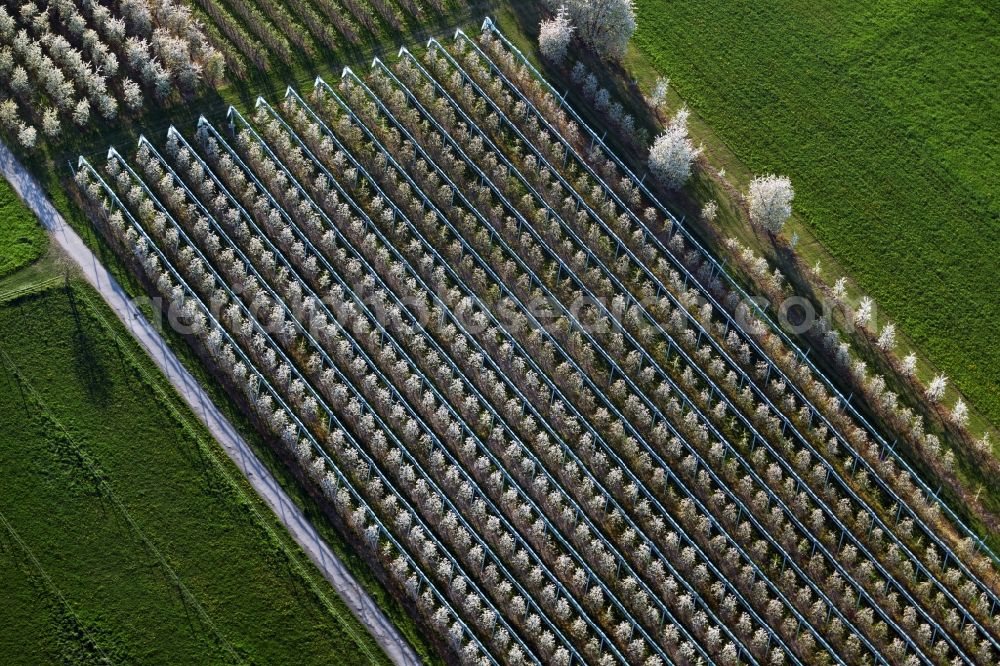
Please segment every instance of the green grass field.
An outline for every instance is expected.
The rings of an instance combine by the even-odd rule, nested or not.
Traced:
[[[795,208],[823,245],[878,302],[881,315],[895,322],[994,424],[1000,423],[1000,347],[995,326],[1000,317],[996,283],[1000,245],[1000,154],[996,149],[996,129],[1000,123],[1000,19],[985,1],[860,3],[844,0],[821,3],[787,0],[770,3],[750,3],[638,0],[639,26],[634,42],[644,56],[671,79],[672,85],[737,158],[757,173],[774,171],[789,174],[796,189]]]
[[[6,180],[0,178],[0,278],[8,275],[41,257],[47,247],[47,237],[35,217],[23,204]]]
[[[174,394],[164,389],[163,380],[89,288],[75,284],[71,295],[61,287],[0,305],[0,345],[16,370],[0,358],[0,442],[4,463],[4,482],[0,487],[0,570],[5,590],[0,610],[0,651],[6,663],[95,663],[103,657],[117,663],[388,663],[383,654],[295,546],[231,464]]]

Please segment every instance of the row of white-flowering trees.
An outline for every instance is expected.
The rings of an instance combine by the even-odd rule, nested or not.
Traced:
[[[309,104],[291,91],[279,111],[262,104],[252,121],[231,110],[232,134],[204,122],[191,146],[172,133],[162,156],[145,143],[137,156],[138,175],[113,159],[112,184],[150,239],[112,228],[127,248],[154,244],[220,324],[284,402],[294,457],[309,468],[316,465],[309,436],[345,471],[345,500],[329,493],[346,529],[363,536],[386,571],[403,557],[401,594],[432,593],[434,603],[463,619],[457,626],[456,650],[485,650],[503,663],[850,663],[883,659],[894,664],[994,659],[993,579],[984,580],[981,562],[940,533],[896,466],[854,441],[859,435],[799,361],[788,357],[751,318],[735,319],[719,281],[677,235],[664,247],[641,231],[663,223],[656,209],[641,207],[642,193],[595,150],[547,93],[495,43],[460,38],[457,44],[375,65],[360,78],[349,71],[335,88],[320,82]]]
[[[559,4],[548,3],[555,13],[551,18],[543,18],[539,27],[539,50],[548,63],[564,65],[575,32],[582,42],[608,59],[620,59],[635,28],[635,13],[630,0],[608,0],[596,2],[584,1]],[[695,146],[689,135],[687,124],[689,112],[685,106],[675,114],[648,148],[648,169],[655,181],[670,191],[679,189],[687,183],[702,149]],[[571,71],[571,81],[581,86],[581,93],[585,101],[610,122],[612,127],[626,143],[645,150],[648,139],[646,128],[637,128],[634,117],[624,112],[621,102],[612,100],[608,89],[599,87],[597,77],[581,62],[576,62]],[[771,175],[754,179],[747,194],[751,221],[773,234],[779,234],[791,213],[792,188],[788,178]],[[661,105],[666,91],[666,84],[657,84],[654,107]]]
[[[570,80],[576,85],[580,86],[580,93],[584,99],[608,124],[610,128],[618,132],[623,139],[637,150],[641,151],[646,150],[649,136],[645,127],[637,127],[635,117],[626,111],[620,101],[613,99],[611,93],[605,88],[601,87],[597,76],[586,67],[582,62],[578,61],[570,70]]]
[[[647,167],[654,181],[668,190],[678,190],[688,182],[702,149],[694,146],[687,129],[688,109],[682,108],[666,122],[666,127],[649,146]],[[744,196],[750,222],[770,234],[780,236],[792,212],[793,187],[788,177],[770,174],[754,178]],[[871,398],[890,423],[913,437],[917,448],[936,471],[950,476],[954,463],[954,451],[948,450],[943,458],[938,456],[939,446],[934,435],[928,443],[920,421],[914,421],[896,401],[896,394],[883,392],[885,378],[876,378],[873,386],[865,377],[855,378],[857,387]],[[612,102],[607,89],[598,89],[597,79],[580,61],[571,70],[571,80],[580,87],[584,100],[609,123],[623,141],[644,150],[649,140],[645,128],[636,129],[634,118],[626,113],[619,102]],[[555,14],[540,21],[539,48],[543,58],[555,65],[564,65],[576,29],[567,6],[549,3]],[[903,381],[913,384],[931,407],[937,407],[945,393],[948,378],[938,373],[924,386],[915,378],[916,355],[895,356],[889,340],[870,331],[871,340],[886,356],[889,365],[897,369]],[[996,474],[1000,474],[1000,467],[993,456],[988,432],[978,441],[968,432],[969,410],[963,398],[959,397],[951,408],[944,412],[944,420],[972,445],[973,453],[978,462]],[[651,107],[658,111],[665,102],[668,81],[660,78],[650,98]],[[719,208],[710,201],[701,220],[711,224]],[[841,280],[831,294],[847,308]],[[777,272],[764,271],[765,284],[776,284]],[[847,343],[836,339],[832,344],[835,352]],[[858,306],[862,308],[872,300],[865,296]],[[888,335],[894,336],[895,327],[888,323]],[[791,240],[793,248],[798,235],[793,234]],[[845,367],[852,368],[854,362],[845,362]],[[760,273],[752,263],[751,272]],[[943,465],[935,465],[935,460],[943,460]],[[869,322],[857,322],[864,328]]]
[[[778,233],[790,215],[791,209],[790,203],[794,195],[789,181],[783,177],[771,175],[755,179],[747,195],[752,221],[773,233]],[[897,394],[885,391],[884,378],[874,377],[873,405],[883,410],[888,421],[901,424],[902,431],[912,438],[917,449],[937,450],[934,437],[927,443],[922,421],[914,418],[913,410],[897,403]],[[765,260],[754,256],[749,250],[737,248],[741,261],[752,273],[761,276],[764,286],[772,286],[780,296],[783,277],[777,270],[771,274]],[[845,359],[844,367],[849,369],[853,365],[847,344],[831,331],[830,336],[832,348],[840,351],[840,356]],[[968,407],[960,399],[948,416],[960,428],[968,420]],[[872,338],[878,348],[888,354],[894,344],[895,328],[890,324],[884,340],[881,334]],[[895,361],[904,377],[912,377],[916,367],[916,356],[912,354]],[[937,375],[927,388],[927,399],[933,403],[947,379]],[[846,302],[845,279],[840,279],[830,292],[835,300]],[[706,206],[704,217],[707,221],[713,220],[719,208],[711,202]],[[987,436],[977,444],[978,450],[988,452],[989,440]],[[860,386],[867,394],[870,390],[867,384]],[[626,188],[622,193],[627,196],[630,191]],[[933,457],[927,459],[934,466]],[[602,163],[598,153],[598,164]],[[864,308],[864,299],[860,307]]]
[[[107,121],[116,120],[123,106],[130,114],[143,109],[145,93],[161,103],[176,94],[192,94],[202,82],[217,83],[224,75],[223,57],[208,42],[188,8],[170,1],[153,3],[142,0],[128,0],[108,6],[91,1],[57,0],[40,5],[30,1],[19,5],[16,12],[0,5],[0,95],[5,96],[2,128],[17,135],[22,147],[32,148],[37,140],[36,126],[48,138],[59,137],[66,122],[79,127],[88,126],[94,114]]]

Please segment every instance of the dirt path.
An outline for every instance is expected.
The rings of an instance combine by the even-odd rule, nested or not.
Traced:
[[[266,503],[358,619],[366,628],[393,662],[400,665],[417,665],[421,662],[411,647],[332,551],[231,424],[218,410],[207,394],[181,363],[160,335],[144,317],[138,316],[130,298],[50,202],[39,184],[16,158],[4,143],[0,140],[0,170],[70,259],[78,264],[86,280],[95,288],[125,326],[142,346],[178,392],[246,477],[255,491]]]

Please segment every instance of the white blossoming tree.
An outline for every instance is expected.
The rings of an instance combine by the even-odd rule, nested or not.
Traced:
[[[846,287],[846,278],[842,277],[835,282],[832,291],[833,296],[836,300],[841,301],[845,299],[847,294]]]
[[[636,16],[633,0],[568,0],[567,7],[571,19],[584,43],[602,57],[609,60],[620,60],[624,55],[629,41],[636,28]]]
[[[18,110],[17,103],[11,99],[7,99],[0,102],[0,128],[9,130],[17,125],[18,119]]]
[[[58,136],[61,131],[61,126],[57,110],[54,108],[48,108],[43,112],[42,129],[44,135],[51,138]]]
[[[552,64],[560,65],[564,63],[574,28],[570,21],[568,11],[565,5],[561,5],[554,18],[541,21],[540,25],[539,46],[542,56]]]
[[[717,217],[718,213],[718,205],[714,199],[704,204],[701,210],[701,217],[703,221],[709,224],[713,223]]]
[[[944,395],[948,382],[948,377],[942,374],[937,374],[932,380],[928,386],[926,392],[927,399],[933,404],[940,402]]]
[[[650,101],[651,105],[657,108],[664,104],[666,101],[667,92],[669,88],[669,78],[659,77],[656,82],[652,95],[650,97]]]
[[[752,222],[761,226],[772,234],[779,234],[790,216],[792,211],[791,202],[794,196],[794,191],[788,177],[771,174],[755,178],[751,183],[748,194],[750,217]]]
[[[868,296],[862,298],[857,309],[854,314],[854,320],[856,324],[863,327],[869,324],[872,319],[874,303]]]
[[[891,352],[895,347],[896,342],[895,325],[890,323],[883,327],[877,340],[876,345],[882,352]]]
[[[123,99],[125,104],[129,109],[135,111],[142,107],[143,99],[141,88],[138,83],[127,77],[123,82],[122,86],[123,92]]]
[[[90,116],[90,105],[88,100],[84,98],[79,100],[74,109],[73,114],[73,121],[79,126],[84,126],[89,122]]]
[[[968,425],[969,419],[968,407],[967,406],[963,399],[959,398],[956,402],[950,416],[953,423],[959,427],[964,427]]]
[[[682,107],[672,119],[664,132],[657,137],[649,152],[649,169],[655,179],[669,189],[677,189],[684,185],[690,176],[692,164],[701,152],[701,147],[695,147],[688,135],[687,122],[689,111]]]
[[[30,150],[35,147],[37,139],[37,132],[34,127],[22,121],[19,126],[18,135],[18,141],[23,147]]]

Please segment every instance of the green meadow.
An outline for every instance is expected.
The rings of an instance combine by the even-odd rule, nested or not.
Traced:
[[[996,131],[1000,118],[1000,17],[990,3],[965,0],[955,3],[897,0],[878,2],[780,0],[768,3],[638,0],[639,26],[634,43],[644,57],[669,77],[674,89],[734,155],[754,173],[777,172],[790,175],[796,190],[795,209],[822,245],[879,304],[881,320],[892,319],[994,424],[1000,423],[1000,341],[996,329],[1000,308],[996,281],[1000,271],[1000,159]]]
[[[291,540],[234,467],[94,293],[86,285],[70,283],[0,305],[0,440],[5,477],[0,492],[0,570],[5,590],[0,610],[0,651],[7,663],[162,663],[166,664],[301,663],[385,664],[386,657]]]

